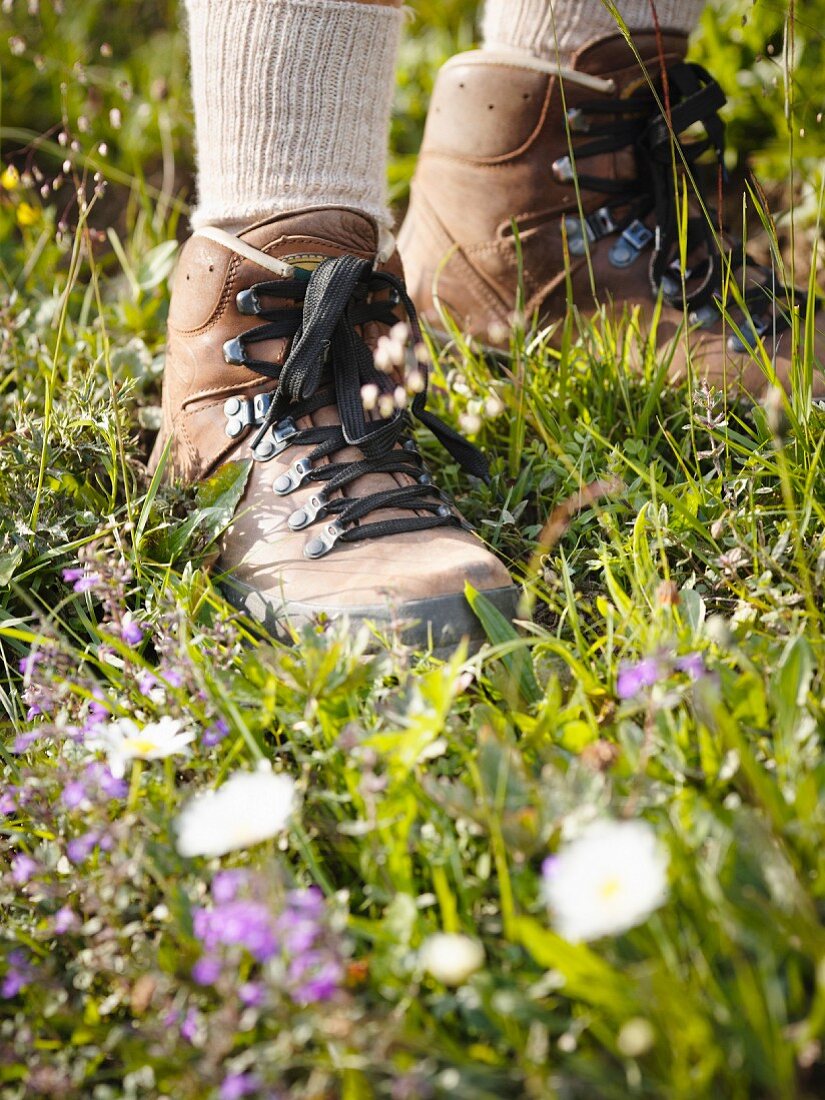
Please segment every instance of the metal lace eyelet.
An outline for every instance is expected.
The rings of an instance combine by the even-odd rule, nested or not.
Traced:
[[[771,321],[765,317],[759,317],[747,322],[740,326],[741,337],[735,333],[728,337],[728,350],[733,353],[740,354],[751,352],[757,347],[759,339],[764,337],[770,331]]]
[[[615,222],[609,207],[603,206],[595,211],[587,217],[587,223],[588,227],[592,232],[595,239],[600,239],[616,231],[618,227]]]
[[[568,249],[571,255],[578,256],[584,255],[587,247],[581,220],[577,217],[570,215],[565,215],[563,220]]]
[[[238,292],[236,296],[236,306],[239,314],[252,316],[257,315],[260,311],[260,301],[256,289],[253,287]]]
[[[302,530],[326,515],[327,511],[327,497],[321,492],[312,496],[302,507],[291,514],[288,519],[288,525],[292,531]]]
[[[705,328],[711,327],[719,322],[720,318],[720,313],[718,307],[710,303],[706,304],[693,311],[689,315],[689,324],[696,325]]]
[[[631,266],[638,258],[641,253],[653,240],[654,234],[641,220],[635,219],[624,229],[619,238],[610,250],[609,260],[613,266],[621,269]]]
[[[582,133],[590,132],[590,125],[586,115],[580,108],[572,108],[567,111],[567,120],[571,132]]]
[[[292,417],[286,417],[274,426],[268,434],[252,450],[252,458],[257,461],[268,461],[280,454],[290,446],[293,438],[299,433]]]
[[[560,183],[569,183],[574,181],[574,172],[570,156],[566,155],[553,162],[551,169],[553,175],[556,181]]]
[[[245,348],[241,337],[235,337],[226,341],[223,345],[223,354],[226,363],[230,365],[246,365]]]
[[[311,560],[315,560],[324,556],[331,551],[344,532],[344,528],[336,522],[324,528],[321,533],[309,540],[304,547],[304,555]]]
[[[312,469],[312,464],[308,458],[297,459],[286,472],[278,477],[273,484],[273,491],[280,496],[288,495],[301,486]]]
[[[236,395],[230,396],[224,403],[223,410],[227,420],[225,431],[230,438],[236,438],[247,428],[256,424],[262,424],[266,416],[272,401],[272,395],[264,393],[250,399],[240,397]]]
[[[231,438],[235,438],[243,432],[245,426],[242,414],[243,408],[243,403],[241,399],[237,397],[231,397],[226,400],[223,410],[227,420],[225,431],[226,435]]]

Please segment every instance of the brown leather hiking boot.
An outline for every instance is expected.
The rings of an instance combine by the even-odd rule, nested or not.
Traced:
[[[463,595],[467,580],[509,616],[514,612],[516,591],[505,568],[485,547],[432,483],[411,434],[414,418],[425,423],[459,462],[479,477],[485,474],[484,459],[467,442],[425,410],[426,369],[419,364],[407,408],[397,391],[400,377],[377,370],[372,350],[378,337],[406,317],[415,342],[418,322],[395,263],[378,264],[379,232],[373,220],[349,209],[328,207],[274,217],[234,237],[222,230],[202,229],[184,247],[176,273],[170,311],[164,390],[164,424],[153,455],[156,463],[170,434],[172,471],[188,481],[205,478],[227,460],[253,459],[245,496],[223,541],[218,568],[227,574],[227,597],[279,636],[323,614],[386,625],[404,624],[402,638],[411,644],[446,648],[465,636],[479,641],[482,632]],[[384,415],[370,420],[361,397],[363,386],[376,387],[372,394],[395,395],[396,405],[378,400]]]
[[[514,223],[522,252],[525,313],[552,325],[566,314],[568,267],[574,304],[585,313],[601,305],[618,318],[626,308],[639,307],[641,331],[648,336],[660,292],[663,302],[655,339],[674,379],[685,373],[688,351],[696,373],[721,388],[739,385],[750,393],[764,390],[768,379],[750,350],[763,342],[763,362],[773,361],[780,381],[789,384],[792,300],[780,278],[745,256],[742,245],[727,237],[718,245],[715,183],[703,191],[696,160],[710,158],[713,178],[723,177],[723,126],[717,113],[724,102],[723,92],[701,67],[684,62],[686,39],[681,34],[664,34],[661,58],[653,33],[634,34],[634,43],[648,76],[620,34],[586,45],[565,69],[520,54],[477,52],[456,56],[441,70],[432,99],[408,214],[399,238],[409,288],[422,314],[438,327],[438,302],[465,330],[492,344],[501,343],[517,301],[519,260]],[[684,180],[691,196],[684,275],[679,260],[679,221],[675,197]],[[815,315],[815,359],[825,361],[822,313]],[[804,330],[806,295],[798,290],[793,294]],[[671,114],[672,134],[660,104]]]

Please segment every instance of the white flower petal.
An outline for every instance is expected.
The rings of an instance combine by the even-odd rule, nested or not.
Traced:
[[[544,896],[551,909],[554,926],[563,937],[573,942],[594,940],[606,935],[617,935],[645,921],[654,910],[663,904],[667,896],[667,855],[650,826],[643,821],[621,822],[599,821],[586,828],[579,837],[562,847],[545,875]]]
[[[195,734],[191,728],[185,727],[182,720],[165,716],[159,720],[147,723],[141,728],[132,718],[118,718],[100,726],[92,737],[86,741],[86,746],[93,750],[105,751],[111,769],[116,776],[123,776],[127,762],[135,759],[152,760],[161,759],[188,751],[187,746],[194,740]]]
[[[201,856],[219,856],[231,851],[250,847],[280,833],[294,810],[296,800],[294,781],[288,776],[267,771],[234,773],[216,792],[194,797],[182,810],[177,822],[177,847],[180,854],[187,857]]]

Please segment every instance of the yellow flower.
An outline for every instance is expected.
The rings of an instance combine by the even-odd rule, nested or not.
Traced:
[[[15,190],[18,186],[20,182],[20,175],[17,169],[14,165],[8,165],[0,176],[0,185],[4,190],[9,191]]]
[[[41,211],[27,202],[23,201],[17,207],[17,222],[22,227],[27,227],[35,225],[40,217]]]

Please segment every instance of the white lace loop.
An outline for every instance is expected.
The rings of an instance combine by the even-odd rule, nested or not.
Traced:
[[[195,231],[192,236],[206,238],[222,246],[282,278],[288,278],[294,276],[296,270],[293,266],[278,258],[272,257],[225,230],[210,226],[205,226]]]

